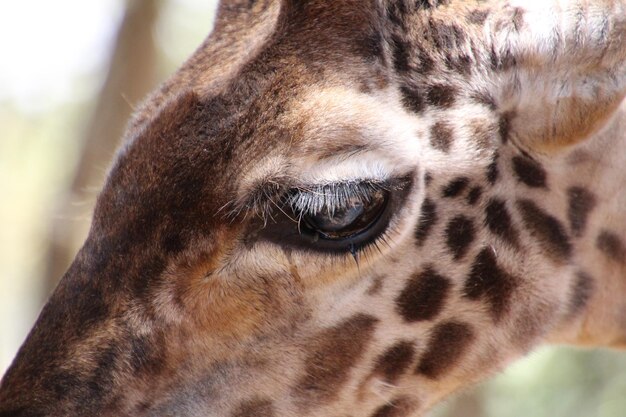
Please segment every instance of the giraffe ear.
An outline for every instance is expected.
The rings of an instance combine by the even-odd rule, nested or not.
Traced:
[[[484,22],[483,32],[487,37],[489,68],[490,74],[485,74],[486,79],[493,78],[493,72],[499,73],[496,89],[497,102],[504,116],[509,138],[524,147],[542,152],[552,152],[579,142],[589,137],[606,123],[618,108],[626,93],[626,0],[587,1],[583,0],[513,0],[505,3],[494,1],[495,9],[491,9]]]

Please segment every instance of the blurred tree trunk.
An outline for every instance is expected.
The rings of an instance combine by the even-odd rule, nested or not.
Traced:
[[[89,225],[97,190],[101,188],[108,165],[118,145],[134,106],[156,85],[158,62],[157,48],[152,35],[161,4],[160,0],[127,0],[125,14],[119,28],[109,65],[108,74],[97,101],[94,112],[81,141],[82,153],[71,185],[57,207],[57,214],[52,222],[47,251],[47,263],[43,278],[44,289],[46,294],[51,291],[70,265],[79,246],[85,238]]]

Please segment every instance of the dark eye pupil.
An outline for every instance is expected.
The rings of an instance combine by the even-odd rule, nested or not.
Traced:
[[[335,240],[350,237],[366,230],[378,219],[385,205],[386,200],[384,191],[380,190],[373,193],[367,201],[355,197],[346,202],[343,207],[333,210],[327,207],[314,215],[304,215],[302,219],[307,227],[318,233],[322,238]]]
[[[355,222],[364,211],[363,204],[359,201],[349,207],[337,210],[333,213],[329,213],[328,209],[325,209],[316,215],[310,216],[307,219],[311,225],[314,225],[317,229],[329,232],[338,232]]]

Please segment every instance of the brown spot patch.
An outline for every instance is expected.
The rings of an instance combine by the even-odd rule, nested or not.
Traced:
[[[428,21],[430,30],[428,34],[437,50],[442,51],[446,51],[455,48],[465,40],[465,33],[458,25],[451,23],[446,23],[436,19],[431,19]]]
[[[448,247],[452,253],[455,260],[459,260],[463,258],[467,252],[472,242],[474,241],[476,233],[474,223],[472,220],[462,215],[453,218],[448,224],[446,228],[446,242]]]
[[[470,97],[476,102],[483,105],[487,106],[491,110],[497,110],[497,105],[495,99],[488,91],[482,90],[478,90],[472,93]]]
[[[482,188],[479,186],[474,186],[470,191],[467,196],[467,204],[471,205],[475,205],[480,199],[482,195]]]
[[[371,283],[368,289],[367,290],[367,294],[370,295],[374,295],[378,294],[381,290],[383,286],[383,277],[379,275],[377,275],[372,278]]]
[[[582,236],[586,226],[589,213],[592,211],[596,204],[596,199],[593,193],[582,187],[574,186],[567,189],[568,203],[568,217],[573,235],[578,237]]]
[[[563,226],[559,220],[552,216],[546,213],[531,200],[523,199],[517,202],[518,208],[522,216],[524,223],[530,232],[540,244],[550,258],[557,263],[563,263],[571,256],[572,246]]]
[[[242,403],[235,409],[231,415],[231,417],[274,417],[275,415],[274,407],[272,401],[268,399],[256,398],[254,399],[248,400]]]
[[[472,139],[479,149],[487,149],[491,148],[491,144],[493,139],[496,135],[496,130],[493,124],[487,120],[481,119],[473,119],[469,124],[472,134]]]
[[[495,71],[505,71],[510,69],[516,65],[517,63],[516,57],[513,55],[513,51],[509,48],[499,51],[492,47],[490,54],[491,68]],[[507,24],[509,22],[507,20],[503,20],[499,22],[501,23]]]
[[[471,75],[472,65],[473,67],[473,62],[472,58],[468,55],[464,54],[457,55],[447,55],[444,62],[446,66],[449,70],[454,71],[462,75],[467,76]]]
[[[438,217],[437,215],[436,206],[430,199],[426,198],[422,204],[419,222],[415,231],[415,236],[417,241],[417,245],[420,246],[424,243],[434,225],[437,221]]]
[[[458,91],[455,87],[451,85],[441,84],[436,84],[427,89],[426,95],[428,103],[435,106],[444,108],[448,108],[454,105]]]
[[[383,376],[386,382],[394,385],[397,381],[411,364],[415,355],[415,348],[413,343],[409,341],[400,341],[392,346],[385,352],[377,358],[375,367],[372,373]]]
[[[417,61],[414,67],[413,71],[414,71],[422,75],[425,75],[430,73],[435,69],[436,65],[434,60],[429,49],[424,47],[420,45],[412,45],[413,48],[416,48],[417,52]]]
[[[485,223],[492,233],[502,238],[513,246],[518,248],[519,244],[519,238],[517,230],[514,228],[511,217],[503,199],[492,198],[485,209]]]
[[[396,300],[396,308],[399,314],[408,322],[413,322],[431,320],[437,316],[442,309],[449,292],[451,284],[449,279],[438,274],[430,266],[422,272],[414,275],[413,275]]]
[[[409,12],[408,5],[404,2],[391,2],[386,9],[387,16],[392,24],[398,26],[403,29],[406,22],[405,23],[406,16]]]
[[[594,282],[591,276],[582,271],[577,273],[571,290],[571,297],[568,310],[568,316],[573,317],[580,313],[587,305],[594,291]]]
[[[546,179],[547,175],[545,170],[539,163],[528,157],[518,155],[512,159],[513,167],[515,173],[519,181],[530,187],[537,188],[546,188]]]
[[[499,173],[498,164],[499,157],[498,153],[495,153],[493,157],[492,161],[487,168],[487,172],[486,175],[488,182],[492,185],[496,183],[499,177]]]
[[[413,411],[416,409],[414,402],[409,399],[405,397],[401,397],[392,400],[391,402],[380,407],[373,413],[371,417],[405,417],[409,415]]]
[[[113,377],[114,373],[120,367],[120,353],[118,347],[112,342],[109,346],[105,345],[97,349],[95,354],[96,362],[95,367],[91,372],[89,378],[85,381],[86,393],[83,399],[88,402],[98,403],[111,394],[117,382]]]
[[[602,230],[598,236],[596,242],[596,247],[608,257],[613,260],[617,262],[622,262],[622,263],[626,261],[626,247],[623,242],[621,238],[616,234],[607,230]]]
[[[431,173],[430,172],[426,172],[424,176],[425,184],[427,187],[432,183],[433,177]]]
[[[358,47],[358,51],[366,58],[372,61],[380,61],[384,60],[384,55],[382,34],[378,31],[372,31],[366,35],[357,43]]]
[[[420,374],[432,379],[438,378],[455,366],[463,356],[471,343],[474,339],[474,334],[470,326],[462,322],[449,321],[436,326],[429,340],[427,349],[420,361],[416,369],[416,374]]]
[[[409,52],[411,48],[410,44],[398,36],[397,35],[393,35],[390,40],[390,45],[392,50],[393,56],[393,63],[395,70],[399,73],[404,73],[408,72],[411,68],[409,64]]]
[[[55,398],[59,401],[75,392],[78,392],[84,385],[84,381],[80,380],[82,375],[64,370],[54,373],[50,379],[45,381],[43,385],[46,389],[52,390],[55,394]]]
[[[444,189],[441,195],[446,198],[451,198],[456,197],[464,191],[467,187],[469,183],[469,179],[466,177],[458,177],[449,183]]]
[[[511,129],[512,121],[515,115],[514,112],[505,112],[500,115],[499,123],[498,129],[502,143],[507,143],[508,141]]]
[[[430,143],[434,148],[446,153],[449,152],[453,139],[453,132],[451,126],[446,122],[442,121],[438,121],[431,126],[430,133]]]
[[[298,396],[301,400],[303,409],[312,404],[325,403],[335,398],[348,378],[350,369],[358,362],[366,348],[373,334],[377,321],[374,317],[363,314],[357,314],[334,327],[323,331],[308,343],[309,351],[307,355],[304,375],[300,380],[296,388]]]
[[[420,113],[424,110],[425,106],[424,98],[423,97],[419,90],[410,88],[405,86],[401,86],[400,90],[402,97],[402,102],[404,107],[408,110],[415,113]]]
[[[489,16],[489,12],[488,10],[480,9],[474,9],[468,14],[466,18],[468,22],[469,23],[482,26],[485,22],[488,16]]]
[[[484,248],[477,256],[472,266],[470,273],[463,290],[463,295],[472,300],[477,300],[484,299],[489,303],[492,316],[495,321],[499,321],[508,309],[512,294],[517,285],[517,280],[499,267],[493,251],[488,248]]]

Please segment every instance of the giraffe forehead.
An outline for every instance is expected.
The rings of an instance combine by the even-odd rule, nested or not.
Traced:
[[[265,137],[257,138],[263,144],[245,164],[245,168],[237,173],[237,198],[242,199],[265,184],[286,183],[319,184],[367,179],[384,180],[413,171],[420,160],[424,141],[417,140],[415,125],[417,121],[400,107],[396,92],[391,88],[373,94],[360,92],[352,85],[330,78],[321,85],[303,86],[295,96],[284,104],[286,109],[278,124],[270,129],[284,133],[273,143]]]

